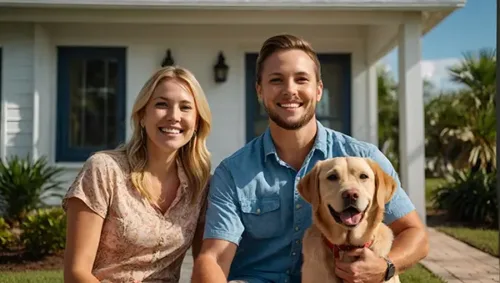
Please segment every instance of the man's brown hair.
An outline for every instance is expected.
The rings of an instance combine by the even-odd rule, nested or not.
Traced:
[[[320,64],[316,53],[313,49],[309,42],[308,42],[303,39],[293,35],[287,34],[281,34],[268,38],[263,44],[261,48],[257,59],[256,68],[256,79],[258,84],[260,84],[261,80],[263,65],[264,61],[275,52],[295,49],[304,51],[314,62],[316,66],[315,72],[317,81],[321,81],[321,75]]]

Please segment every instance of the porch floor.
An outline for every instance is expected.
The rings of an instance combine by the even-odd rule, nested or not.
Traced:
[[[432,228],[428,228],[429,234],[430,248],[429,255],[421,263],[432,272],[447,282],[452,283],[472,282],[489,283],[500,282],[499,267],[500,262],[499,259],[481,251],[436,230]]]

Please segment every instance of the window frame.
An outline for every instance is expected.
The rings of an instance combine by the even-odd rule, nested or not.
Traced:
[[[69,86],[69,64],[71,59],[88,59],[113,58],[117,59],[118,67],[117,106],[117,111],[116,115],[117,123],[117,136],[120,144],[125,140],[125,119],[126,87],[126,47],[97,47],[75,46],[57,46],[57,109],[56,118],[56,151],[55,162],[83,162],[94,152],[110,148],[98,147],[74,148],[69,145],[69,138],[70,134],[69,129],[70,99]]]
[[[257,137],[254,134],[254,127],[257,122],[268,118],[257,113],[258,107],[259,107],[255,88],[255,82],[256,62],[258,55],[257,53],[245,53],[245,78],[246,100],[246,141],[247,143]],[[340,65],[343,70],[344,75],[342,79],[342,92],[341,97],[344,102],[346,109],[342,114],[340,119],[343,125],[341,132],[351,136],[351,108],[352,104],[351,99],[351,53],[322,53],[317,55],[321,63],[326,61],[330,62],[334,62]],[[339,121],[339,119],[331,116],[316,115],[317,120]]]

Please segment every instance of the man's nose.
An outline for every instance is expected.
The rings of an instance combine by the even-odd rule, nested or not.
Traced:
[[[297,92],[298,87],[297,86],[296,82],[292,79],[289,79],[285,85],[285,86],[284,90],[286,94],[291,95],[295,95]]]

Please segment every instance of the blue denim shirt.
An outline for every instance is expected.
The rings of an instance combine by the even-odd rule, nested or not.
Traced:
[[[251,283],[272,282],[299,283],[302,260],[302,237],[306,229],[312,224],[311,206],[302,199],[297,190],[298,180],[310,171],[317,161],[340,156],[358,156],[371,158],[379,163],[382,169],[395,178],[399,187],[391,200],[386,206],[384,222],[388,224],[414,210],[414,206],[400,185],[399,179],[389,160],[379,151],[377,147],[324,127],[318,121],[318,129],[314,145],[299,172],[279,159],[268,128],[265,133],[250,142],[231,156],[223,160],[216,169],[211,180],[204,237],[221,239],[236,243],[238,247],[230,269],[229,280],[246,280]]]

